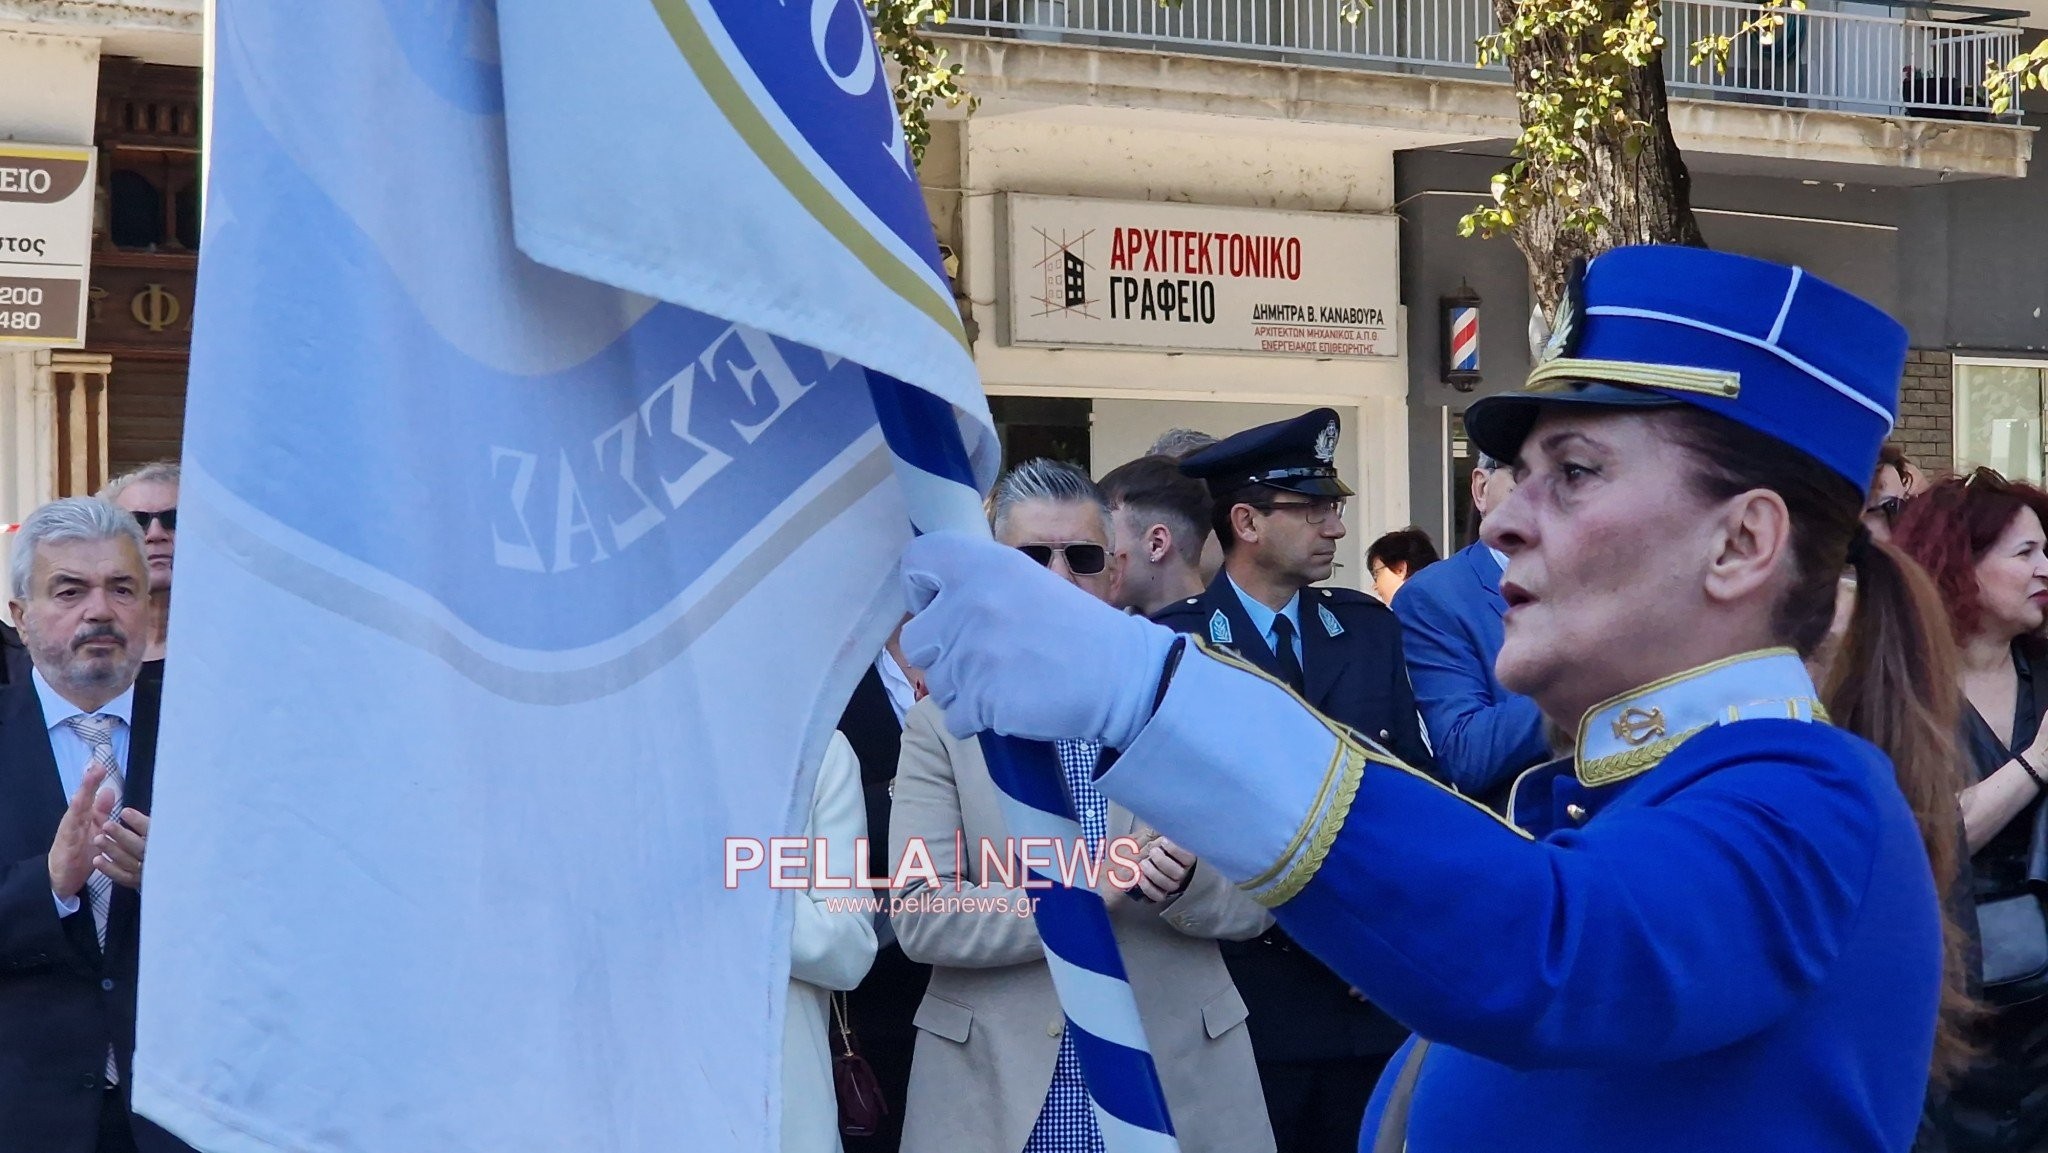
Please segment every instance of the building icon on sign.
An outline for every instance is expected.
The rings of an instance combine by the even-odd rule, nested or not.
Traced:
[[[1094,230],[1071,236],[1062,231],[1057,234],[1037,228],[1043,247],[1042,260],[1034,266],[1043,278],[1042,292],[1030,298],[1038,307],[1037,315],[1077,315],[1093,319],[1092,305],[1100,301],[1088,296],[1087,273],[1089,268],[1086,245]]]
[[[1071,251],[1062,252],[1065,270],[1065,307],[1070,309],[1086,307],[1085,262],[1077,255]]]

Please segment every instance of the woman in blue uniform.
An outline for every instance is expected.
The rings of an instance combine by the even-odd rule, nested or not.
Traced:
[[[1949,786],[1952,714],[1908,706],[1914,684],[1945,683],[1952,655],[1927,583],[1859,528],[1862,491],[1892,420],[1907,338],[1884,313],[1800,270],[1703,250],[1652,247],[1609,251],[1575,280],[1550,346],[1524,391],[1476,403],[1467,430],[1488,455],[1517,461],[1518,490],[1485,523],[1487,541],[1510,557],[1501,588],[1510,605],[1498,674],[1576,740],[1572,757],[1523,774],[1505,822],[1326,721],[1277,684],[1225,655],[1074,595],[1021,556],[966,538],[925,537],[905,555],[905,579],[919,612],[903,639],[955,731],[1098,739],[1122,751],[1100,787],[1269,906],[1287,931],[1419,1036],[1381,1082],[1361,1147],[1429,1153],[1643,1150],[1908,1150],[1940,1038],[1947,1050],[1962,986],[1936,893],[1954,872],[1956,815]],[[1825,695],[1800,660],[1826,633],[1843,564],[1855,566],[1861,596]]]

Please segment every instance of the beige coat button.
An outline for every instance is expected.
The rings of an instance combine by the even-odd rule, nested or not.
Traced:
[[[1049,1037],[1059,1037],[1063,1029],[1064,1020],[1055,1018],[1047,1027],[1047,1033]]]

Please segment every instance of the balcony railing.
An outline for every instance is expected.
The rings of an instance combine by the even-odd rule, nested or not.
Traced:
[[[1663,0],[1667,80],[1679,95],[1792,107],[1964,119],[1993,119],[1982,83],[1988,66],[2022,50],[2020,29],[1976,22],[1909,19],[1818,8],[1784,13],[1784,26],[1738,39],[1723,67],[1690,64],[1692,43],[1708,36],[1731,35],[1760,11],[1756,5],[1718,0]],[[1490,0],[1379,0],[1354,23],[1340,17],[1338,0],[1114,0],[957,0],[948,28],[1017,39],[1168,51],[1505,81],[1503,66],[1479,66],[1476,41],[1496,28]]]

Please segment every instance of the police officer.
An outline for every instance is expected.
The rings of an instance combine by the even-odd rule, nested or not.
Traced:
[[[1324,408],[1244,431],[1181,459],[1181,471],[1206,483],[1213,499],[1211,523],[1224,552],[1224,566],[1203,593],[1159,611],[1154,620],[1236,654],[1282,682],[1325,715],[1371,738],[1411,764],[1428,767],[1429,756],[1406,671],[1399,623],[1385,604],[1351,589],[1318,587],[1332,572],[1336,543],[1345,536],[1344,505],[1353,494],[1334,466],[1341,425],[1334,410]],[[1409,1034],[1276,927],[1258,939],[1222,945],[1233,980],[1247,1004],[1252,1041],[1279,1153],[1351,1153],[1372,1084]]]
[[[1477,402],[1466,427],[1483,452],[1515,463],[1519,486],[1485,522],[1485,539],[1508,556],[1500,678],[1574,738],[1574,755],[1523,774],[1505,820],[1355,739],[1233,655],[1099,605],[989,542],[928,535],[906,551],[904,577],[918,611],[903,639],[954,729],[1102,740],[1123,752],[1098,786],[1270,907],[1292,935],[1416,1033],[1368,1110],[1363,1148],[1428,1153],[1781,1150],[1903,1153],[1911,1146],[1935,1054],[1954,1054],[1963,981],[1937,894],[1957,869],[1948,685],[1933,686],[1940,605],[1922,577],[1860,527],[1861,495],[1894,417],[1907,334],[1879,310],[1801,270],[1706,250],[1642,246],[1603,253],[1574,286],[1526,390]],[[1854,566],[1860,596],[1826,702],[1799,659],[1826,635],[1843,566]]]

